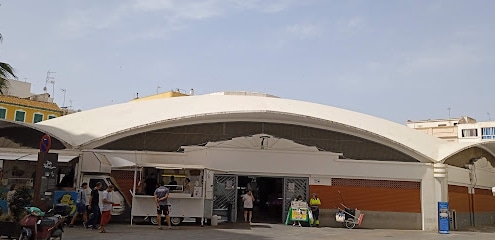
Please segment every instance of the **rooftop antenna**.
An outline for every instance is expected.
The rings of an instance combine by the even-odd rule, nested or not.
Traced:
[[[162,87],[158,86],[157,85],[156,90],[157,95],[159,93],[159,89]]]
[[[451,116],[451,108],[449,107],[447,108],[448,112],[448,117],[450,120]]]
[[[489,121],[491,121],[491,117],[489,112],[487,112],[488,120]]]
[[[49,70],[48,69],[45,83],[45,85],[43,89],[43,90],[46,94],[47,90],[47,87],[48,83],[51,83],[51,80],[55,78],[50,75],[55,73],[57,72],[53,72]]]
[[[63,101],[62,108],[65,107],[65,101],[66,93],[66,89],[61,89],[61,92],[62,90],[64,95],[63,96]]]

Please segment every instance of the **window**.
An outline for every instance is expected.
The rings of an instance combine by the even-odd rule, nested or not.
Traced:
[[[476,137],[478,136],[477,129],[462,129],[462,137]]]
[[[33,123],[35,123],[43,121],[43,114],[37,113],[35,113],[33,119]]]
[[[15,115],[15,121],[25,122],[23,121],[25,121],[25,117],[26,113],[25,112],[20,110],[16,110]]]
[[[50,115],[49,114],[48,119],[52,119],[57,117],[53,115]]]
[[[6,109],[4,108],[0,108],[0,119],[6,119]]]
[[[487,128],[482,128],[482,139],[495,139],[495,127],[489,127]]]

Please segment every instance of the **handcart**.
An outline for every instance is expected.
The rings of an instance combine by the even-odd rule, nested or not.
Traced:
[[[342,209],[340,208],[339,207],[335,217],[337,222],[342,222],[343,226],[349,229],[353,229],[356,225],[360,226],[363,220],[364,216],[364,215],[361,211],[356,208],[357,209],[352,209],[345,206],[345,205],[341,204],[344,208]]]
[[[337,207],[338,210],[335,216],[336,221],[342,223],[344,227],[349,228],[347,229],[352,229],[357,225],[361,225],[364,217],[364,215],[361,211],[356,208],[352,209],[343,204],[344,201],[340,192],[339,190],[338,193],[341,199],[342,203],[339,204],[344,208]]]

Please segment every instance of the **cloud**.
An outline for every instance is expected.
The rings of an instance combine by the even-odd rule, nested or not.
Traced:
[[[363,18],[359,16],[355,16],[350,18],[346,19],[339,20],[337,23],[337,27],[338,31],[346,33],[354,33],[358,32],[362,30],[366,27],[367,23],[364,18]]]
[[[293,0],[268,0],[270,1],[264,0],[232,0],[232,1],[238,8],[245,9],[253,10],[262,12],[271,13],[276,13],[281,12],[297,4],[297,1]]]
[[[412,52],[404,54],[401,58],[403,63],[397,69],[399,73],[409,74],[436,71],[448,71],[470,67],[478,63],[482,62],[482,55],[475,52],[477,48],[459,45],[451,45],[446,47],[437,49],[428,49],[418,52]]]
[[[160,38],[167,35],[171,32],[183,29],[193,21],[199,21],[227,15],[234,14],[239,11],[254,11],[268,13],[278,13],[292,6],[296,3],[294,0],[275,0],[271,1],[257,0],[208,0],[200,1],[168,0],[130,0],[123,2],[118,5],[102,4],[97,8],[92,7],[88,8],[82,8],[77,6],[66,14],[66,18],[62,20],[58,30],[64,37],[75,38],[80,38],[97,31],[111,29],[115,27],[121,27],[128,19],[137,19],[135,22],[143,19],[150,18],[154,19],[155,26],[140,28],[132,35],[140,35],[144,38]],[[161,26],[158,33],[153,33],[157,25]]]
[[[117,24],[121,22],[122,18],[126,15],[126,10],[123,6],[118,8],[112,9],[98,8],[100,9],[76,9],[72,11],[68,12],[67,17],[63,20],[61,22],[58,28],[60,33],[66,37],[73,38],[78,38],[83,37],[95,31],[101,30],[105,30],[113,27]]]
[[[434,86],[445,83],[448,79],[449,85],[455,85],[454,83],[467,81],[464,77],[467,73],[472,74],[476,74],[477,68],[481,63],[488,61],[487,56],[481,53],[480,49],[473,46],[467,46],[452,44],[444,47],[418,49],[414,51],[399,52],[395,55],[380,59],[372,59],[357,65],[351,69],[346,69],[334,76],[338,83],[339,87],[346,89],[356,88],[360,91],[373,91],[382,92],[402,88],[406,83],[409,90],[417,88],[424,90],[424,86]]]
[[[167,1],[159,0],[135,0],[131,5],[132,9],[138,12],[161,12],[165,14],[166,18],[176,20],[194,20],[205,19],[218,16],[223,15],[225,9],[221,1],[217,0],[197,1],[191,1],[171,0]]]
[[[286,27],[286,31],[289,33],[294,35],[301,39],[305,39],[317,37],[321,34],[321,30],[318,26],[310,24],[297,24]]]

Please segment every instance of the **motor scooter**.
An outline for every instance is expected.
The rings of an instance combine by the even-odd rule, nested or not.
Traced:
[[[19,240],[55,240],[53,239],[62,240],[63,229],[66,218],[67,217],[60,214],[53,214],[53,216],[47,216],[38,208],[33,207],[26,208],[27,214],[21,219],[20,223],[22,228],[21,233]],[[53,208],[47,213],[49,214],[53,212]]]

